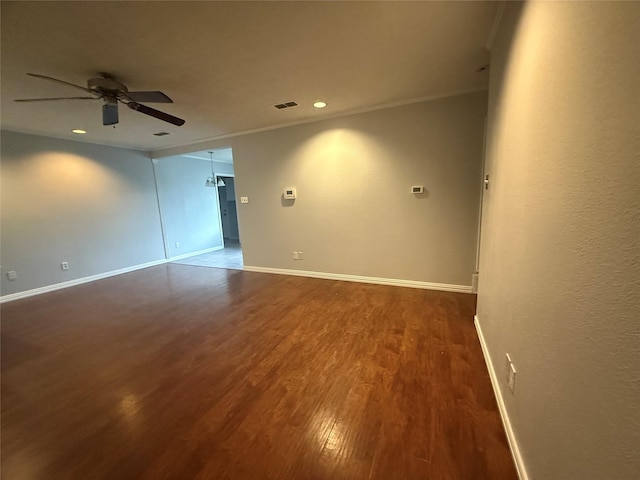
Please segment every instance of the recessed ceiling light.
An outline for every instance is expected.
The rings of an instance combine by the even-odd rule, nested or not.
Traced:
[[[313,106],[316,108],[323,108],[327,106],[328,105],[324,102],[322,101],[318,101],[313,104]]]
[[[88,133],[84,130],[80,129],[74,129],[73,128],[72,133],[77,134],[85,134]]]

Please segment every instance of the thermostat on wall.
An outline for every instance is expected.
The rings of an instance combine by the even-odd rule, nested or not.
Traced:
[[[411,193],[416,194],[423,194],[424,192],[424,186],[420,185],[415,185],[411,187]]]
[[[285,188],[283,195],[284,199],[296,199],[296,189],[293,187],[287,187],[289,188]]]

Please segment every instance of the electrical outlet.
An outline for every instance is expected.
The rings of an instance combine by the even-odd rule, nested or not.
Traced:
[[[176,248],[180,248],[180,242],[175,242],[175,246]]]
[[[61,262],[61,268],[64,272],[65,271],[69,270],[69,263],[65,261],[66,262]]]
[[[241,196],[240,199],[242,204],[247,204],[249,203],[249,199],[248,196]]]
[[[299,260],[299,252],[295,251],[293,253],[293,259],[295,260]]]
[[[17,272],[15,271],[9,271],[8,273],[7,271],[7,276],[10,281],[17,280]]]
[[[299,251],[298,254],[298,260],[302,260],[303,258],[303,252]]]

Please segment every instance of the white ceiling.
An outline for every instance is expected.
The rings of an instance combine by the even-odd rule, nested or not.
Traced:
[[[77,139],[69,130],[80,127],[88,131],[80,140],[152,151],[173,146],[186,145],[235,133],[333,116],[418,99],[487,88],[488,73],[475,71],[488,62],[487,42],[498,6],[497,2],[342,2],[157,2],[1,2],[1,122],[4,129]],[[26,76],[27,72],[51,76],[82,86],[99,71],[112,73],[132,90],[162,90],[176,103],[148,105],[187,120],[180,128],[120,106],[120,122],[116,128],[102,126],[100,102],[72,100],[15,104],[17,98],[72,96],[82,92],[60,84]],[[300,106],[279,110],[272,105],[295,100]],[[320,111],[311,106],[319,98],[329,105]],[[163,130],[171,134],[160,137],[152,135]]]

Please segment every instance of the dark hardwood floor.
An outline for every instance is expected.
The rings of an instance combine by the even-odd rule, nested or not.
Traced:
[[[470,295],[167,264],[2,305],[2,480],[103,479],[253,479],[508,480],[517,478],[472,320],[475,297]]]

